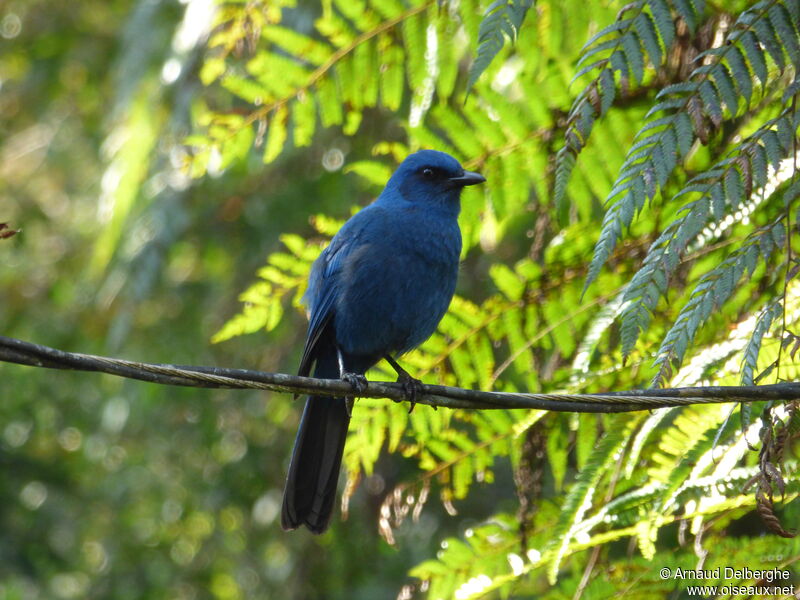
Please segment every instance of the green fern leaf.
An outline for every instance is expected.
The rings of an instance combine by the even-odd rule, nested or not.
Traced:
[[[478,35],[478,45],[477,54],[470,68],[468,77],[467,90],[471,90],[481,75],[504,46],[506,36],[514,43],[528,11],[533,4],[533,0],[495,0],[487,9],[481,22]]]
[[[699,23],[699,20],[702,15],[704,2],[693,2],[690,0],[672,0],[672,3],[680,17],[682,18],[691,32],[694,33]]]
[[[568,217],[569,205],[566,201],[566,188],[572,171],[575,165],[576,157],[567,144],[558,151],[556,159],[556,170],[554,190],[554,199],[556,203],[556,211],[558,218],[560,224],[566,224]]]
[[[780,220],[770,225],[760,228],[749,236],[741,247],[737,249],[718,266],[704,275],[695,287],[689,300],[666,335],[657,353],[655,364],[659,366],[668,362],[679,363],[683,359],[689,343],[693,340],[700,325],[708,319],[712,313],[728,300],[742,276],[747,272],[751,277],[756,265],[755,260],[759,255],[764,262],[768,261],[775,247],[774,237],[784,230]],[[662,383],[663,370],[660,369],[652,384],[655,388]]]
[[[738,112],[738,102],[739,96],[735,87],[734,82],[728,69],[724,64],[719,63],[711,70],[711,77],[713,77],[714,83],[719,93],[729,112],[731,117],[736,116]]]
[[[390,176],[392,172],[390,167],[380,162],[364,160],[365,161],[356,161],[348,164],[344,169],[344,173],[355,173],[377,187],[383,187]]]
[[[740,41],[743,48],[748,59],[753,72],[763,86],[767,85],[768,77],[768,72],[764,53],[756,36],[753,32],[748,30],[743,33],[736,41]]]
[[[323,127],[328,127],[334,125],[340,125],[343,121],[343,105],[337,83],[336,79],[326,78],[319,82],[318,87],[318,98],[320,115],[320,119]]]
[[[792,20],[785,7],[781,4],[777,3],[772,6],[769,10],[769,16],[770,22],[777,36],[777,40],[782,45],[795,69],[800,66],[800,42],[798,39],[797,22]]]
[[[759,354],[764,336],[769,330],[774,320],[780,318],[783,311],[783,307],[780,300],[775,300],[762,310],[756,319],[756,323],[752,333],[743,351],[742,366],[741,385],[746,386],[754,385],[754,375],[756,372]]]
[[[641,83],[644,73],[645,64],[644,63],[644,58],[639,41],[634,35],[624,35],[621,39],[627,65],[629,66],[637,83]]]
[[[721,103],[717,89],[709,80],[705,80],[699,85],[698,92],[703,102],[704,106],[712,121],[718,127],[721,125],[723,117]]]
[[[575,529],[580,523],[591,502],[600,480],[619,457],[619,453],[629,441],[630,433],[640,420],[640,415],[633,417],[618,417],[613,419],[615,426],[610,427],[599,442],[567,495],[557,522],[551,533],[551,542],[550,547],[555,553],[548,570],[548,575],[551,582],[555,582],[559,567],[568,547]]]
[[[402,22],[403,44],[406,49],[423,49],[427,47],[427,31],[425,14],[418,14]],[[406,76],[412,90],[418,93],[422,91],[427,73],[426,60],[423,52],[408,51],[405,58]]]
[[[328,61],[333,53],[333,49],[324,43],[285,27],[268,24],[261,29],[261,35],[264,40],[280,48],[293,57],[301,57],[303,61],[313,66],[319,66]]]
[[[270,120],[265,148],[263,158],[263,162],[266,164],[275,160],[282,150],[287,136],[287,121],[288,111],[285,104],[277,109]]]
[[[669,6],[665,0],[651,0],[648,4],[663,44],[664,49],[671,48],[675,35],[675,27]]]
[[[309,94],[304,94],[292,105],[293,123],[293,136],[294,144],[298,147],[310,146],[316,126],[316,103],[313,96]]]
[[[753,89],[752,84],[752,77],[741,49],[737,46],[733,46],[725,56],[731,71],[730,76],[735,80],[739,90],[745,99],[747,106],[751,101]]]
[[[649,13],[645,12],[641,12],[634,21],[634,27],[646,50],[652,65],[656,67],[660,66],[662,59],[662,51],[653,19]]]
[[[656,496],[653,508],[653,516],[677,509],[675,501],[682,488],[690,481],[700,476],[714,461],[704,459],[713,448],[715,444],[717,430],[724,418],[725,407],[715,406],[713,407],[694,407],[683,410],[674,421],[673,425],[659,441],[659,452],[655,460],[659,467],[651,471],[652,477],[665,483]],[[729,433],[735,428],[731,422],[727,426]]]
[[[394,111],[398,110],[402,101],[404,77],[403,72],[403,63],[405,58],[405,54],[401,46],[386,44],[388,46],[379,51],[382,62],[380,68],[382,75],[380,79],[380,95],[382,103],[390,110]],[[386,37],[383,41],[388,41]]]
[[[739,172],[735,168],[731,168],[726,171],[723,181],[723,189],[727,198],[730,203],[733,210],[736,210],[744,197],[744,190]]]
[[[783,45],[777,40],[776,33],[768,19],[764,18],[756,18],[752,25],[760,43],[766,48],[767,52],[781,72],[785,69],[785,61],[783,49]]]
[[[626,198],[614,204],[605,214],[601,228],[601,232],[590,263],[586,280],[583,290],[584,295],[590,284],[599,276],[601,269],[608,259],[616,244],[617,239],[621,236],[622,230],[622,226],[620,214],[622,211],[622,205],[625,200],[630,207],[633,204],[630,198],[626,196]]]

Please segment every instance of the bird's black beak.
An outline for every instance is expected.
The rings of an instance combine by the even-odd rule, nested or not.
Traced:
[[[449,182],[455,186],[461,186],[461,187],[479,184],[484,182],[487,180],[482,175],[476,172],[464,171],[460,176],[449,178]]]

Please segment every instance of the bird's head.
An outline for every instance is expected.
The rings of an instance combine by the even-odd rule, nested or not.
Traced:
[[[478,184],[486,181],[484,177],[478,173],[465,170],[455,158],[443,152],[432,150],[421,150],[407,156],[391,177],[382,196],[396,197],[398,192],[404,201],[415,203],[431,203],[446,207],[457,212],[461,190],[466,186]]]

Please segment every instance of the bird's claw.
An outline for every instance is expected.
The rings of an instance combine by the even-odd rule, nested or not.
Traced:
[[[368,383],[366,378],[364,375],[355,373],[345,372],[341,374],[341,379],[349,383],[357,394],[360,394],[366,391]]]
[[[410,402],[409,414],[412,412],[416,404],[416,400],[423,392],[423,384],[420,380],[413,377],[404,369],[400,365],[391,355],[387,354],[385,358],[398,374],[397,382],[401,384],[403,388],[406,400]],[[398,402],[401,400],[395,400]]]
[[[367,380],[364,375],[350,372],[343,372],[341,375],[341,379],[345,381],[351,385],[356,394],[362,394],[367,388]],[[355,396],[347,396],[345,399],[345,406],[348,417],[352,417],[352,411],[355,400]]]
[[[411,376],[406,373],[398,376],[397,382],[402,385],[406,399],[410,402],[409,414],[411,413],[416,405],[416,400],[418,396],[422,395],[423,391],[422,387],[423,385],[422,381]]]

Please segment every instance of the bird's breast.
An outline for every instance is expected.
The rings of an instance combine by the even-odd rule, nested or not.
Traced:
[[[451,223],[418,222],[414,224],[404,223],[366,241],[350,255],[342,272],[341,289],[336,308],[336,323],[337,341],[346,352],[354,354],[385,355],[405,352],[420,344],[431,335],[450,304],[456,286],[461,240],[457,224],[453,218]]]

